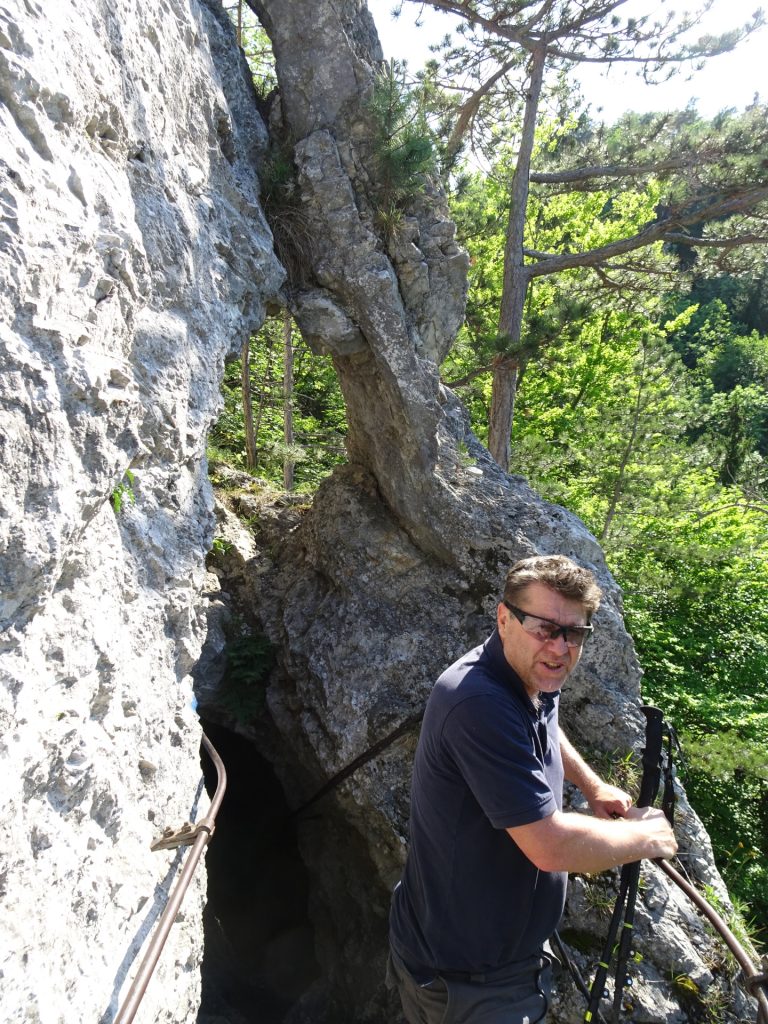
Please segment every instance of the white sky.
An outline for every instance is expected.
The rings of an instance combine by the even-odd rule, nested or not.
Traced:
[[[768,100],[768,26],[764,26],[740,44],[733,52],[709,59],[705,67],[687,80],[684,72],[662,85],[650,86],[620,66],[607,71],[595,65],[581,68],[579,76],[585,97],[591,103],[593,113],[608,122],[615,121],[626,109],[641,112],[685,107],[692,98],[696,99],[697,110],[704,116],[710,117],[728,106],[742,109],[752,101],[756,92],[764,100]],[[430,56],[428,44],[439,40],[451,29],[451,19],[445,13],[405,0],[400,18],[394,21],[390,14],[397,0],[366,0],[374,17],[386,58],[407,59],[411,70],[417,70]],[[711,10],[693,34],[694,39],[705,33],[716,33],[743,25],[760,5],[760,0],[715,0]],[[631,0],[632,6],[639,12],[660,10],[659,0]],[[680,11],[693,8],[693,3],[679,7]],[[415,25],[417,19],[423,23],[421,28]]]

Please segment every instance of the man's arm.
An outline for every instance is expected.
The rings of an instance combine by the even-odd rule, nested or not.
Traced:
[[[645,858],[670,857],[676,852],[677,846],[672,830],[662,811],[652,808],[635,808],[629,795],[603,781],[585,762],[560,729],[560,742],[565,778],[582,791],[596,817],[579,814],[556,812],[544,819],[530,824],[507,829],[508,833],[524,853],[540,870],[598,872],[617,865]]]
[[[662,811],[654,808],[630,808],[626,817],[615,820],[604,820],[581,814],[556,812],[544,819],[527,825],[507,829],[508,833],[530,861],[543,871],[572,871],[594,873],[622,864],[646,858],[671,857],[676,853],[677,845],[672,830]]]
[[[632,798],[619,788],[606,783],[589,767],[569,741],[560,727],[559,732],[560,748],[566,781],[575,785],[585,796],[593,813],[600,818],[611,818],[616,815],[624,816],[632,804]]]

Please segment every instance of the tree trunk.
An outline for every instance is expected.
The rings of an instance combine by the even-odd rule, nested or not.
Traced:
[[[639,429],[639,423],[645,384],[645,378],[648,353],[647,344],[643,343],[643,352],[637,394],[634,406],[630,434],[622,454],[602,530],[599,538],[602,545],[606,541],[620,500],[624,492],[627,465],[634,450]]]
[[[256,464],[256,434],[254,426],[253,408],[250,381],[250,335],[243,344],[241,351],[241,361],[242,365],[241,374],[242,402],[243,406],[246,440],[246,463],[249,471],[254,471]]]
[[[292,491],[294,484],[294,470],[295,464],[291,457],[291,453],[294,443],[293,418],[293,367],[292,318],[290,313],[287,309],[284,314],[283,329],[284,358],[283,399],[284,441],[286,448],[283,464],[284,487],[286,491]]]
[[[519,376],[519,365],[518,361],[501,357],[495,362],[493,375],[488,444],[489,450],[499,465],[508,470],[511,453],[511,426],[514,416],[514,407]]]
[[[511,349],[520,343],[525,298],[530,278],[524,262],[523,250],[530,170],[538,108],[541,93],[546,57],[545,49],[532,52],[529,88],[527,93],[519,154],[512,181],[511,200],[506,240],[503,284],[498,333],[506,338]],[[508,470],[511,451],[511,435],[517,384],[519,375],[519,360],[514,358],[499,359],[494,372],[489,433],[489,450],[494,459],[504,470]]]

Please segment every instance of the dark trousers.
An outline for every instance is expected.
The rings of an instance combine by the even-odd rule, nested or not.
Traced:
[[[397,985],[405,1017],[409,1024],[541,1024],[545,1021],[552,987],[550,957],[543,951],[494,974],[483,982],[466,980],[458,977],[438,975],[420,984],[412,977],[396,952],[391,949],[388,967],[388,981]]]

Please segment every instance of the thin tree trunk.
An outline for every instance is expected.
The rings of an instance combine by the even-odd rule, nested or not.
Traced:
[[[283,327],[284,359],[283,399],[284,439],[286,450],[283,466],[284,486],[286,491],[292,491],[294,484],[294,472],[295,464],[289,455],[294,444],[293,417],[293,372],[294,354],[292,342],[292,319],[289,311],[285,309]]]
[[[532,52],[530,80],[526,100],[520,147],[512,183],[510,208],[505,249],[505,262],[499,326],[499,333],[507,338],[512,348],[520,342],[525,298],[529,282],[529,274],[524,262],[524,236],[529,186],[529,179],[536,124],[547,52],[542,48]],[[508,470],[511,451],[511,435],[517,386],[520,367],[519,360],[512,357],[502,358],[498,362],[494,371],[489,429],[489,450],[494,459],[504,470]]]
[[[243,8],[243,0],[238,0],[237,11],[237,40],[238,46],[242,46],[242,26],[243,18],[242,20]]]
[[[250,380],[250,336],[248,336],[243,344],[241,351],[241,385],[246,441],[246,464],[249,471],[254,471],[256,464],[256,433],[254,425],[253,408]]]
[[[511,426],[513,422],[519,370],[519,364],[516,360],[499,357],[494,366],[492,385],[489,430],[489,450],[494,459],[505,471],[509,469],[511,453]]]
[[[644,343],[637,395],[634,407],[630,435],[623,451],[602,531],[599,540],[602,545],[606,540],[620,500],[623,494],[626,475],[626,468],[634,449],[637,438],[644,390],[648,351],[647,344]]]
[[[266,365],[260,393],[258,412],[256,418],[253,431],[254,435],[254,463],[256,462],[257,456],[256,440],[258,437],[269,390],[271,386],[271,374],[273,347],[273,338],[271,330],[265,330],[264,334],[266,349]]]

